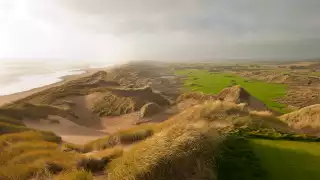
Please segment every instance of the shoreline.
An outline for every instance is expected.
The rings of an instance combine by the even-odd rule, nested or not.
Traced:
[[[106,70],[110,69],[107,67],[103,67],[105,68],[97,68],[83,69],[79,69],[79,71],[84,71],[84,73],[71,75],[68,75],[60,77],[61,80],[57,82],[39,87],[34,88],[26,91],[23,91],[7,95],[1,95],[0,98],[0,107],[4,106],[6,104],[11,103],[20,99],[26,98],[27,97],[33,94],[50,88],[53,87],[61,85],[69,81],[77,79],[83,77],[88,76],[91,74],[101,70]]]

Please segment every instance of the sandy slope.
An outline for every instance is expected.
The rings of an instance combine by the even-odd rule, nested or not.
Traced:
[[[47,131],[51,131],[62,137],[63,141],[70,142],[76,144],[83,144],[88,142],[102,137],[107,135],[108,134],[94,129],[93,129],[78,125],[64,118],[58,116],[54,116],[50,115],[48,119],[44,119],[39,121],[28,120],[24,120],[24,124],[28,127],[41,130]],[[49,123],[49,120],[57,120],[61,123],[58,124],[54,123]]]

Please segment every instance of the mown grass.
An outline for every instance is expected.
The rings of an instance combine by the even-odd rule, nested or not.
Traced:
[[[267,173],[263,167],[262,167],[259,159],[254,152],[248,139],[242,137],[232,136],[228,136],[218,147],[217,152],[216,150],[215,155],[217,166],[217,174],[218,180],[267,180]]]
[[[250,138],[276,140],[287,140],[292,141],[311,142],[320,142],[320,138],[318,137],[308,135],[304,134],[298,134],[286,132],[282,132],[278,130],[267,128],[261,128],[257,129],[249,128],[243,128],[239,129],[236,129],[233,131],[231,133],[238,136],[241,136]]]
[[[262,101],[270,108],[277,111],[282,112],[286,112],[285,105],[279,103],[274,100],[285,95],[287,91],[287,86],[283,84],[267,83],[262,81],[252,80],[234,75],[225,73],[211,73],[207,71],[201,70],[180,70],[175,72],[179,75],[185,75],[189,78],[184,82],[184,85],[188,90],[209,93],[217,94],[223,89],[232,85],[236,85],[237,84],[241,86],[246,90],[252,95]]]
[[[298,180],[305,179],[311,180],[315,180],[319,179],[320,175],[319,166],[320,168],[320,143],[314,142],[309,142],[283,141],[253,139],[249,141],[253,148],[255,153],[261,161],[262,167],[266,169],[270,180],[285,180],[283,179]]]

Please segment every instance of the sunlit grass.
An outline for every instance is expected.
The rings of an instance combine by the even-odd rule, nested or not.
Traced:
[[[305,179],[311,180],[315,180],[319,179],[320,173],[319,169],[320,165],[320,143],[314,142],[307,142],[268,140],[251,140],[251,144],[256,154],[260,159],[263,167],[267,170],[270,180],[285,180],[283,179],[298,180]]]
[[[285,108],[286,106],[275,101],[275,99],[281,97],[285,95],[287,91],[287,86],[283,84],[268,83],[262,81],[252,80],[238,76],[230,74],[224,73],[211,73],[207,71],[197,70],[181,70],[176,72],[177,74],[181,75],[185,75],[189,78],[185,81],[184,85],[188,90],[201,92],[208,93],[218,94],[222,90],[227,87],[237,84],[244,88],[246,90],[252,95],[262,101],[270,108],[282,112],[286,112]]]

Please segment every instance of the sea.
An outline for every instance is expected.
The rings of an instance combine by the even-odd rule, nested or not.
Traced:
[[[62,81],[62,77],[69,75],[75,75],[85,73],[85,69],[96,68],[100,68],[112,66],[113,64],[109,62],[99,61],[98,62],[92,61],[65,61],[43,60],[32,61],[28,60],[11,60],[13,61],[7,60],[0,60],[0,96],[7,95],[30,90],[35,88],[40,87]]]

